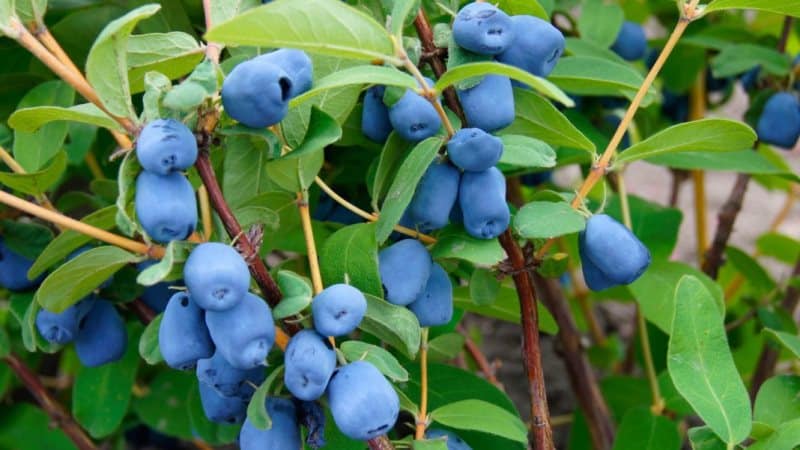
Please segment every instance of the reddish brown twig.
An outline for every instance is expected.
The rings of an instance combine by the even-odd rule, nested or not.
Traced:
[[[551,313],[559,327],[558,338],[563,349],[563,356],[572,388],[585,415],[589,429],[594,449],[599,450],[607,450],[612,447],[614,436],[614,426],[605,400],[600,391],[594,374],[580,341],[580,334],[569,310],[567,301],[556,281],[552,279],[547,279],[532,271],[532,278],[542,301]]]
[[[430,23],[423,9],[419,8],[418,14],[415,18],[414,24],[422,45],[423,50],[429,57],[425,59],[430,65],[437,77],[440,77],[447,69],[445,64],[441,58],[441,53],[434,43],[434,38]],[[448,107],[464,122],[464,115],[456,94],[453,88],[450,87],[444,90],[443,94]]]
[[[127,305],[131,310],[137,317],[140,321],[146,325],[150,323],[155,318],[157,314],[146,304],[140,299],[137,299]]]
[[[754,400],[762,384],[773,375],[780,355],[780,350],[771,343],[767,341],[764,345],[751,381],[750,394],[752,399]],[[800,301],[800,290],[791,284],[788,288],[780,306],[786,312],[792,315],[797,308]],[[793,269],[790,279],[800,275],[800,259],[798,259]]]
[[[97,448],[95,444],[62,405],[52,398],[35,373],[32,372],[19,357],[11,353],[2,359],[15,374],[55,424],[59,428],[66,434],[79,450],[94,450]]]
[[[521,249],[515,240],[510,230],[506,230],[498,239],[507,254],[514,272],[513,278],[520,302],[521,318],[523,329],[523,358],[531,400],[531,419],[532,443],[534,449],[550,450],[554,448],[553,440],[545,389],[539,342],[539,325],[534,288],[529,273],[526,269],[526,259]]]
[[[464,337],[464,347],[473,359],[481,372],[487,380],[502,390],[504,388],[497,378],[493,367],[477,344],[472,339],[466,330],[461,325],[457,329],[458,333]]]

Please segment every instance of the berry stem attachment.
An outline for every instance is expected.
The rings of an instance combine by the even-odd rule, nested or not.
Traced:
[[[422,328],[420,349],[419,353],[421,374],[421,389],[420,408],[418,416],[416,420],[415,440],[423,440],[425,437],[425,433],[428,423],[427,406],[428,408],[428,366],[427,361],[429,328]]]

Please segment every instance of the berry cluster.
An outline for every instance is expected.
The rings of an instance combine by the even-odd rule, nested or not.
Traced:
[[[77,355],[83,366],[95,367],[122,359],[127,347],[128,337],[124,320],[111,302],[103,299],[93,293],[59,313],[41,309],[37,312],[35,323],[38,331],[45,340],[53,344],[62,345],[74,342]],[[66,260],[72,259],[89,249],[89,247],[83,247],[70,254]],[[108,287],[113,279],[108,279],[101,285],[100,289]]]

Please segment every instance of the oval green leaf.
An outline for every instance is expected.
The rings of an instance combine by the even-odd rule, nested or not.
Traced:
[[[378,248],[375,236],[375,223],[363,223],[344,227],[337,231],[326,240],[320,251],[320,264],[322,276],[326,286],[339,283],[348,283],[357,288],[366,294],[370,294],[379,298],[383,298],[383,290],[378,267]]]
[[[434,409],[429,415],[434,421],[453,428],[479,431],[503,437],[514,441],[523,443],[527,442],[527,427],[518,417],[495,405],[481,400],[463,400]]]
[[[93,104],[81,104],[66,108],[55,106],[45,106],[19,109],[12,114],[8,122],[9,126],[16,130],[28,132],[34,132],[44,125],[56,121],[67,121],[76,122],[103,127],[110,130],[123,132],[124,131],[120,125]]]
[[[373,84],[404,87],[410,89],[416,89],[418,86],[416,80],[411,76],[406,73],[390,67],[367,65],[361,65],[334,72],[320,79],[315,82],[312,89],[294,98],[290,102],[290,107],[294,107],[303,103],[329,90],[351,85],[364,84]]]
[[[710,12],[728,9],[753,9],[785,15],[800,17],[800,4],[795,0],[715,0],[708,5],[705,10],[706,14]]]
[[[37,172],[21,174],[5,172],[0,172],[0,184],[4,185],[27,194],[34,195],[39,195],[45,192],[56,183],[66,170],[67,160],[66,152],[60,150],[47,167]]]
[[[366,314],[358,328],[371,334],[399,350],[410,359],[414,359],[419,348],[421,337],[421,329],[417,318],[409,309],[389,303],[382,299],[365,293],[368,306]]]
[[[581,231],[586,227],[586,218],[565,202],[551,202],[541,201],[528,203],[520,209],[514,218],[513,224],[515,232],[526,239],[547,239],[574,233]]]
[[[361,360],[369,361],[387,377],[396,382],[403,382],[408,381],[408,372],[401,366],[396,357],[386,350],[380,347],[359,341],[347,341],[341,344],[340,349],[347,360],[351,362]]]
[[[621,96],[631,99],[635,96],[644,79],[641,74],[627,64],[621,64],[607,59],[591,56],[572,56],[561,60],[548,78],[552,82],[567,92],[579,95],[610,96]],[[647,107],[656,97],[655,91],[652,87],[642,104]]]

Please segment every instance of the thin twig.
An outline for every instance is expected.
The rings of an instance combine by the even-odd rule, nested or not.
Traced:
[[[421,337],[419,355],[420,373],[421,371],[420,383],[421,389],[419,411],[415,426],[415,440],[424,440],[425,434],[428,424],[428,415],[427,411],[428,405],[428,342],[429,328],[423,328]]]
[[[423,50],[432,57],[427,60],[437,77],[441,76],[447,69],[438,52],[438,48],[435,46],[433,33],[423,8],[419,8],[414,24],[422,45]],[[451,87],[449,87],[442,93],[449,108],[461,119],[462,123],[466,120],[455,91],[452,87]]]
[[[93,450],[98,449],[94,443],[64,407],[53,398],[42,384],[36,374],[28,368],[22,360],[14,354],[11,353],[2,359],[15,374],[51,419],[69,438],[79,450]]]
[[[304,237],[306,245],[307,255],[313,288],[315,295],[320,293],[324,289],[313,231],[308,202],[303,192],[297,193],[297,204],[301,221]]]
[[[706,213],[705,172],[701,170],[694,170],[691,172],[693,183],[695,216],[696,244],[698,266],[702,266],[705,252],[708,247],[708,239]],[[690,102],[689,121],[704,119],[707,109],[706,100],[707,95],[706,80],[706,72],[705,68],[699,73],[695,82],[690,92]]]
[[[503,386],[497,378],[493,367],[483,352],[470,336],[468,332],[460,324],[457,328],[457,332],[464,338],[464,347],[465,349],[476,363],[479,369],[486,379],[497,387],[503,390]]]
[[[209,241],[213,233],[213,223],[210,202],[207,189],[203,184],[198,189],[198,199],[201,215],[201,220],[203,227],[203,241]]]

